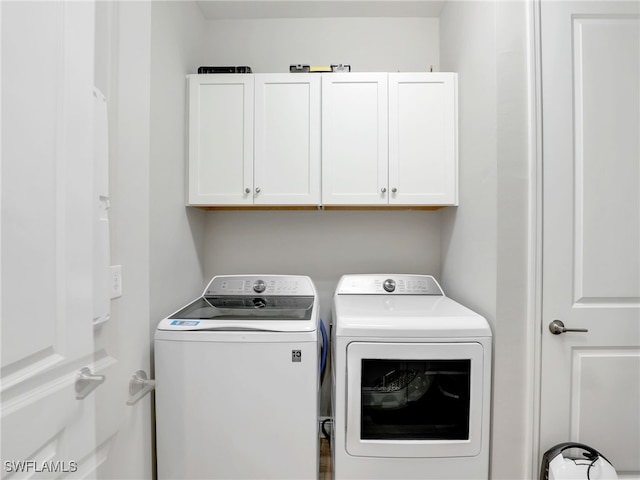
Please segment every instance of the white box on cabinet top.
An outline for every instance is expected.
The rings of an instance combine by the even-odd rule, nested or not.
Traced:
[[[327,74],[257,74],[189,75],[189,204],[203,206],[301,205],[354,206],[434,206],[457,205],[457,76],[453,73],[331,73]]]
[[[320,205],[320,78],[311,74],[281,74],[189,75],[189,204],[205,206],[298,205]]]
[[[324,75],[322,87],[323,203],[327,205],[390,205],[405,206],[428,205],[457,205],[457,126],[456,73],[345,73]]]

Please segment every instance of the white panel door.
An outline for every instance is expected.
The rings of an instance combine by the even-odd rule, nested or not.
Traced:
[[[45,2],[2,2],[2,250],[2,351],[1,355],[2,477],[24,478],[38,475],[46,477],[72,475],[82,477],[95,477],[95,392],[82,399],[77,399],[75,387],[78,371],[85,366],[94,371],[92,286],[93,184],[92,144],[94,3],[90,2],[49,1]]]
[[[389,73],[389,205],[457,205],[457,126],[456,85],[457,77],[455,73]]]
[[[320,205],[320,76],[316,74],[256,74],[255,79],[255,94],[254,183],[253,190],[255,205]]]
[[[618,473],[637,477],[640,473],[640,271],[640,64],[640,34],[637,2],[566,2],[542,1],[541,6],[543,129],[543,301],[540,454],[559,442],[575,441],[587,444],[600,451],[612,462]],[[547,326],[554,320],[561,320],[567,328],[581,328],[589,331],[552,334]]]
[[[388,128],[387,73],[335,73],[322,76],[322,203],[328,205],[386,205],[388,201]]]
[[[189,144],[189,205],[253,205],[253,135],[254,75],[219,74],[211,75],[189,75]]]

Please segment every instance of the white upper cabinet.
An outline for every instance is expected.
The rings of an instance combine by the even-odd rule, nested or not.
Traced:
[[[457,76],[453,73],[389,73],[389,205],[457,205],[457,123],[456,86]]]
[[[189,183],[188,204],[193,205],[251,205],[253,201],[253,137],[254,99],[254,75],[220,74],[222,75],[189,75]]]
[[[254,164],[254,204],[259,205],[317,205],[321,204],[320,195],[320,77],[314,74],[255,74],[255,111]]]
[[[380,73],[368,74],[346,73],[323,75],[322,95],[323,125],[322,131],[323,153],[323,204],[328,205],[369,205],[436,206],[457,204],[457,136],[456,73]]]
[[[333,73],[322,76],[322,129],[323,191],[322,200],[324,205],[384,205],[388,203],[388,148],[387,73]]]
[[[320,78],[311,74],[214,74],[189,76],[189,204],[203,206],[297,205],[320,205]]]
[[[314,206],[434,206],[457,205],[457,76],[453,73],[296,73],[292,74],[228,74],[190,75],[189,146],[189,204],[201,206]]]

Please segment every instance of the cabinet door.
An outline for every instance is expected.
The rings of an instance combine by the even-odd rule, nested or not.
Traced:
[[[387,73],[335,73],[322,76],[322,148],[323,164],[322,183],[322,203],[328,205],[373,205],[388,204],[388,175],[387,92]]]
[[[253,183],[253,125],[254,75],[189,75],[189,205],[251,205],[253,201],[252,191]]]
[[[389,73],[389,172],[390,204],[403,205],[457,205],[457,106],[456,91],[457,77],[455,73]]]
[[[254,204],[259,205],[320,205],[320,77],[316,74],[256,74],[255,79],[255,117]]]

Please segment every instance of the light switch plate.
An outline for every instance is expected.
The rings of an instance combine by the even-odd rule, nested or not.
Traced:
[[[111,288],[111,299],[118,298],[122,296],[122,269],[121,265],[114,265],[110,266]]]

